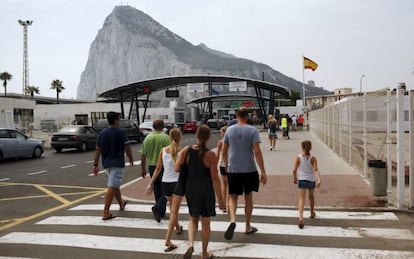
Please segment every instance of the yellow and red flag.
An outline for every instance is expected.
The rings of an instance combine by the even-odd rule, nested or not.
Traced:
[[[317,69],[318,65],[317,63],[306,57],[302,57],[304,58],[303,64],[304,62],[304,69],[312,69],[310,70],[315,71]]]

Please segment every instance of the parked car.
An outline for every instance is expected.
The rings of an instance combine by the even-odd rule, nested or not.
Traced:
[[[183,132],[190,132],[194,133],[196,132],[198,127],[199,127],[199,123],[194,121],[192,122],[186,122],[183,126]]]
[[[127,134],[129,140],[134,140],[140,143],[141,143],[144,137],[143,133],[138,127],[136,123],[131,120],[125,119],[121,119],[119,125],[119,127],[125,130]],[[107,120],[108,119],[101,119],[97,121],[96,125],[96,129],[97,129],[99,133],[104,129],[110,126]]]
[[[4,159],[11,158],[27,157],[30,156],[34,158],[40,158],[44,151],[44,146],[41,140],[30,138],[21,132],[13,129],[0,128],[0,161]]]
[[[92,127],[84,125],[70,125],[72,126],[67,126],[58,131],[57,133],[52,136],[51,146],[59,153],[66,148],[76,148],[80,151],[84,152],[90,149],[95,149],[98,133],[98,131]]]
[[[173,123],[165,123],[164,125],[166,130],[166,134],[169,134],[170,130],[174,128],[179,128],[177,124]]]
[[[214,128],[219,129],[224,126],[225,126],[224,120],[220,119],[209,119],[206,124],[212,129]]]
[[[153,122],[151,121],[144,121],[139,125],[139,129],[142,131],[144,138],[154,131],[153,124]],[[168,130],[165,126],[163,129],[164,134],[165,133],[167,134]]]

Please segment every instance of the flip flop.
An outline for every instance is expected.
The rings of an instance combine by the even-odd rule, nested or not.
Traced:
[[[125,211],[124,210],[129,201],[128,200],[124,200],[123,202],[123,206],[122,207],[121,206],[119,210],[121,211]]]
[[[189,247],[185,253],[183,257],[185,259],[191,259],[192,255],[194,251],[194,248],[193,247]]]
[[[117,217],[112,214],[107,215],[109,216],[103,217],[102,216],[102,220],[110,220],[115,218]]]
[[[183,232],[183,227],[184,226],[180,225],[178,231],[177,229],[175,233],[178,235],[182,234]]]
[[[207,257],[204,258],[206,259],[213,259],[215,256],[211,253],[209,253]]]
[[[316,217],[316,213],[312,213],[310,216],[310,218],[315,218]]]
[[[177,246],[173,244],[168,245],[170,246],[166,246],[168,247],[164,249],[164,252],[169,252],[174,250],[177,249]]]
[[[224,235],[225,239],[230,240],[233,238],[234,232],[236,225],[236,223],[232,222],[228,227]]]
[[[250,235],[255,233],[259,230],[255,227],[252,227],[250,231],[245,232],[246,235]]]

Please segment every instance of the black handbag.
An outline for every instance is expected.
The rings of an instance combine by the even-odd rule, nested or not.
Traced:
[[[188,174],[188,158],[190,150],[190,146],[187,150],[187,153],[183,164],[180,165],[179,176],[178,181],[175,187],[174,193],[179,196],[184,196],[185,194],[185,187]]]

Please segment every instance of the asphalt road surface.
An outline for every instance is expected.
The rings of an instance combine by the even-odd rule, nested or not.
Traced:
[[[152,202],[137,201],[128,203],[124,212],[117,211],[117,204],[110,208],[117,217],[105,222],[101,218],[106,181],[104,174],[97,176],[90,176],[94,151],[83,153],[76,151],[68,151],[60,154],[48,150],[42,159],[29,159],[13,160],[0,163],[0,258],[181,258],[186,250],[188,209],[184,203],[180,210],[180,222],[184,227],[184,233],[180,235],[173,234],[173,242],[179,245],[177,249],[168,253],[164,252],[164,238],[168,220],[164,219],[159,224],[155,221],[151,212]],[[305,228],[301,231],[297,226],[297,209],[264,206],[255,208],[252,224],[260,230],[251,236],[244,233],[244,212],[242,208],[238,209],[236,232],[232,241],[226,241],[223,236],[229,220],[228,215],[217,210],[218,215],[212,219],[211,227],[212,231],[209,248],[218,258],[414,258],[414,222],[410,213],[387,211],[358,211],[322,208],[318,211],[315,219],[305,218]],[[125,183],[139,177],[140,171],[138,167],[140,144],[133,145],[134,159],[137,165],[126,169]],[[195,142],[193,134],[185,134],[182,142],[183,146]],[[196,241],[194,258],[199,258],[201,249],[199,241]],[[209,143],[210,148],[214,147],[218,137],[217,131]],[[196,240],[201,239],[198,233]]]

